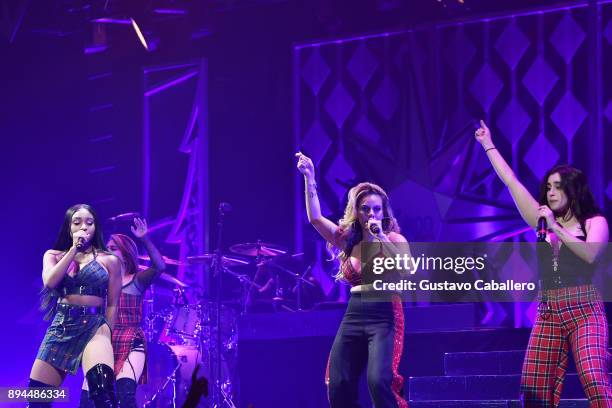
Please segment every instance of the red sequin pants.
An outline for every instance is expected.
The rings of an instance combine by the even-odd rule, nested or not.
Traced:
[[[608,329],[604,307],[601,298],[593,286],[585,285],[545,291],[547,302],[541,302],[536,321],[531,333],[522,371],[521,386],[521,398],[525,407],[557,407],[560,401],[563,382],[568,363],[568,351],[571,349],[582,386],[589,401],[590,407],[612,407],[612,391],[609,374]]]

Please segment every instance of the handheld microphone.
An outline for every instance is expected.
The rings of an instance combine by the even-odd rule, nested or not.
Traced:
[[[77,248],[78,249],[82,249],[85,244],[85,239],[82,237],[78,237],[76,246]]]
[[[380,232],[380,228],[378,224],[370,224],[369,228],[370,232],[374,234],[374,235],[378,235]]]
[[[537,241],[539,242],[543,242],[546,240],[547,230],[547,222],[545,217],[541,217],[538,219],[537,226],[537,230],[536,228],[537,234]]]
[[[108,221],[112,222],[128,220],[132,220],[134,218],[140,217],[140,214],[137,212],[130,212],[126,213],[123,213],[113,217],[108,218]]]

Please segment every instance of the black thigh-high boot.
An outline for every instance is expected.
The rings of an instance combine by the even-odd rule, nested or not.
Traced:
[[[39,388],[54,388],[52,385],[46,384],[40,381],[30,378],[28,384],[28,390],[31,390]],[[50,402],[46,402],[32,401],[28,403],[27,407],[32,408],[50,408],[53,404]]]
[[[86,374],[89,391],[89,396],[96,408],[117,408],[117,404],[114,387],[115,383],[115,376],[112,368],[104,364],[97,364],[90,369]]]
[[[94,404],[93,403],[89,398],[89,394],[88,390],[86,390],[82,389],[81,392],[80,397],[79,408],[94,408]]]
[[[117,395],[119,402],[120,408],[137,408],[136,399],[136,390],[137,384],[133,379],[129,378],[121,378],[116,381]]]

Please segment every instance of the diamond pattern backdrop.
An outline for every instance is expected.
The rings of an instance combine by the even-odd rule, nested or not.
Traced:
[[[612,125],[612,82],[606,77],[612,56],[612,5],[605,2],[590,6],[585,2],[570,7],[440,25],[424,29],[295,46],[295,129],[296,147],[312,157],[315,163],[323,211],[335,220],[341,217],[348,188],[358,182],[367,180],[379,183],[390,193],[393,206],[407,239],[414,241],[512,240],[533,240],[533,234],[525,229],[508,193],[493,171],[485,155],[472,139],[479,119],[484,119],[492,130],[495,143],[523,183],[535,194],[545,172],[555,164],[570,163],[586,172],[597,196],[608,215],[612,198],[612,172],[602,161],[611,144],[605,136]],[[481,323],[530,325],[533,313],[527,306],[495,305],[487,304]],[[301,188],[296,190],[296,246],[320,255],[323,243],[307,228]],[[322,262],[319,277],[331,295],[335,286],[324,269],[334,268]]]

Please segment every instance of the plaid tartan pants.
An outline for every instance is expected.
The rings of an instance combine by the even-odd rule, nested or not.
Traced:
[[[564,378],[568,363],[568,351],[571,349],[582,386],[591,407],[612,407],[612,387],[609,375],[610,357],[608,353],[608,327],[604,307],[600,296],[592,285],[584,285],[544,291],[536,320],[531,333],[522,369],[521,384],[521,399],[524,407],[557,407],[560,401]]]

